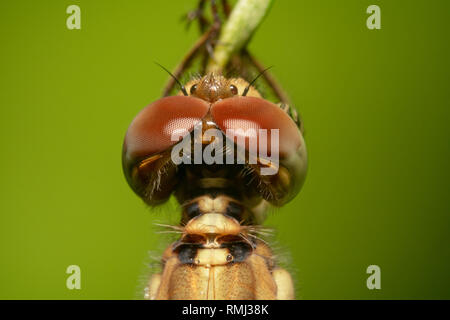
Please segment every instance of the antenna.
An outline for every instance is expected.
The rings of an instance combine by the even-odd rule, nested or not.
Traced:
[[[268,70],[272,68],[274,66],[271,66],[267,68],[262,71],[251,81],[245,89],[242,95],[242,96],[246,96],[250,88],[256,80]]]
[[[188,94],[184,86],[170,71],[160,64],[156,62],[153,62],[156,64],[168,73],[177,83],[180,87],[181,90],[184,95],[184,96],[188,96]]]

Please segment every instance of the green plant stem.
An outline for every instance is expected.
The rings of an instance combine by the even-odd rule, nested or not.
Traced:
[[[239,0],[233,9],[228,19],[223,27],[217,44],[214,49],[213,56],[208,63],[207,72],[221,72],[227,64],[234,53],[239,51],[244,48],[250,40],[255,31],[266,16],[274,0]]]

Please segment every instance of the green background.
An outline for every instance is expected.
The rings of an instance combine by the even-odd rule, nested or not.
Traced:
[[[274,210],[266,224],[278,230],[274,244],[280,255],[288,257],[288,269],[295,274],[298,298],[308,299],[361,299],[450,298],[449,169],[449,21],[450,1],[378,1],[374,0],[322,1],[277,1],[251,42],[250,49],[265,65],[274,65],[273,73],[291,96],[304,119],[310,166],[305,186],[297,198],[281,209]],[[173,69],[198,36],[196,26],[186,31],[179,18],[195,6],[196,1],[49,1],[0,1],[1,67],[0,98],[1,109],[0,270],[0,299],[136,299],[142,297],[142,288],[149,273],[147,265],[169,242],[155,232],[154,222],[177,222],[178,214],[174,204],[152,212],[133,194],[124,179],[121,167],[121,147],[126,128],[140,109],[159,97],[167,76],[153,61]],[[82,274],[82,290],[68,290],[65,285],[67,265],[80,265]],[[75,3],[81,7],[82,30],[66,29],[66,7]],[[381,8],[382,30],[366,29],[366,7],[377,3]],[[366,267],[372,264],[381,266],[381,290],[368,290],[366,286]]]

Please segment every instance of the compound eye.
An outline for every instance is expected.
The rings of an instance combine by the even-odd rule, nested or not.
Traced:
[[[305,179],[307,167],[307,158],[306,147],[301,133],[292,119],[278,106],[261,98],[236,96],[213,103],[211,113],[214,121],[230,140],[234,142],[240,149],[244,148],[248,154],[256,156],[257,162],[249,161],[247,165],[253,169],[257,179],[249,181],[249,184],[254,186],[265,200],[276,206],[280,206],[291,200],[299,191]]]
[[[230,85],[230,90],[233,95],[237,95],[238,94],[238,90],[236,86],[234,85]]]
[[[190,89],[190,93],[191,95],[195,94],[195,93],[197,89],[197,84],[193,84],[195,85],[192,85]]]
[[[175,176],[177,167],[165,165],[171,161],[170,152],[171,147],[181,140],[193,130],[194,126],[202,121],[209,109],[209,104],[201,99],[187,96],[173,96],[160,99],[151,104],[141,111],[132,122],[126,134],[123,148],[122,163],[125,176],[132,189],[150,205],[155,205],[165,202],[170,196],[177,182]]]
[[[270,137],[274,132],[274,128],[279,133],[278,141],[274,141],[278,145],[280,157],[284,157],[296,151],[301,146],[301,135],[296,125],[290,117],[280,108],[276,105],[266,100],[255,97],[244,97],[239,96],[221,100],[213,104],[211,111],[214,120],[217,124],[228,136],[228,131],[235,135],[232,137],[235,142],[246,140],[246,148],[248,147],[249,139],[256,136],[259,138],[263,135],[267,138],[267,151],[270,153],[272,141]]]
[[[142,157],[147,157],[161,152],[168,149],[179,141],[193,129],[195,125],[201,121],[208,111],[209,107],[208,103],[198,98],[186,96],[173,96],[164,98],[158,100],[148,106],[139,113],[132,122],[126,134],[124,144],[124,155],[127,161]]]

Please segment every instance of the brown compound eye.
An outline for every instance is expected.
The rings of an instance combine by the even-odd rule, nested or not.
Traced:
[[[192,130],[195,124],[199,123],[208,111],[209,107],[208,103],[198,98],[185,96],[172,96],[157,100],[142,110],[135,118],[132,122],[126,134],[124,145],[127,158],[130,160],[137,157],[150,156],[165,150],[177,143],[182,137],[174,141],[173,137],[182,132],[188,132]]]
[[[249,163],[258,176],[261,195],[268,201],[275,205],[282,205],[290,200],[298,193],[305,179],[307,166],[307,159],[306,148],[302,134],[292,119],[278,106],[266,100],[256,97],[238,96],[221,100],[213,104],[211,108],[211,114],[214,121],[230,140],[258,159],[257,163]],[[270,167],[270,173],[265,173],[268,166]],[[274,158],[274,162],[266,160]],[[252,144],[257,146],[252,149]]]
[[[134,119],[129,127],[124,140],[122,160],[124,172],[128,182],[135,192],[151,205],[157,199],[165,197],[170,190],[163,185],[159,185],[160,195],[152,193],[154,190],[149,189],[149,185],[154,185],[154,179],[158,179],[159,170],[167,172],[166,166],[170,160],[170,149],[192,131],[195,125],[200,123],[209,110],[209,104],[203,100],[194,97],[184,96],[172,96],[157,100],[142,110]],[[167,177],[163,183],[169,184],[173,182]]]
[[[302,143],[301,134],[293,120],[278,106],[262,98],[237,96],[222,100],[213,104],[211,111],[214,120],[221,129],[225,132],[232,130],[236,133],[237,139],[234,141],[244,141],[238,138],[245,138],[247,147],[250,136],[254,133],[259,134],[263,129],[268,135],[268,150],[270,154],[270,136],[273,129],[278,130],[279,136],[278,146],[280,157],[285,157],[294,152],[300,147]]]

